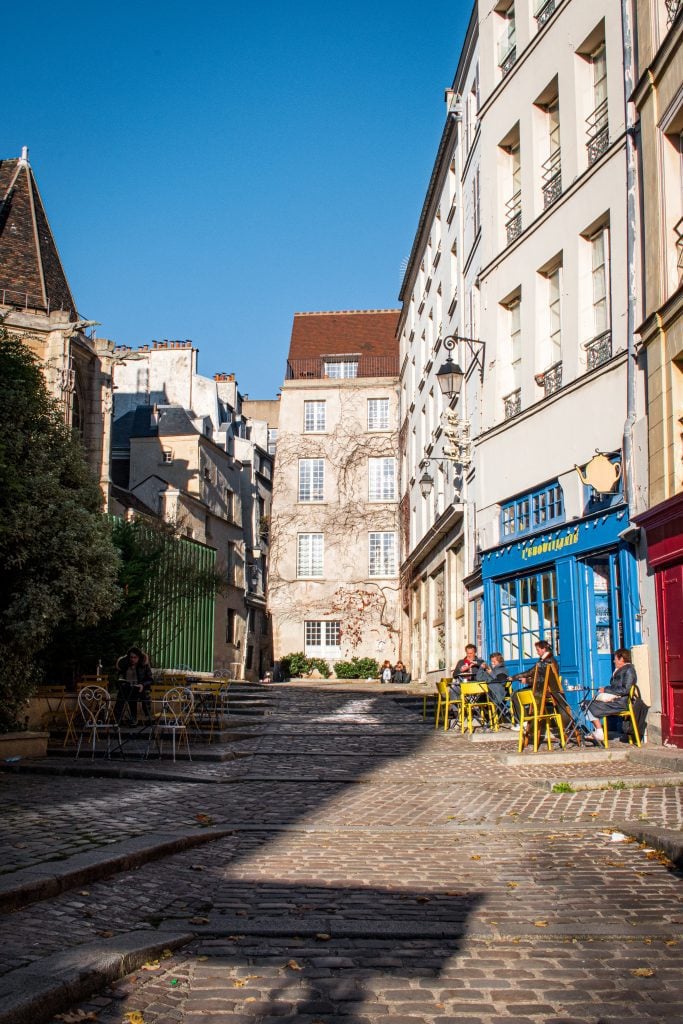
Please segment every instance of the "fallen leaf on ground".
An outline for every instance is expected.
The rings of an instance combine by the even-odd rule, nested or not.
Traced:
[[[475,860],[476,861],[481,860],[481,856],[479,855],[471,855],[470,858],[471,860]]]
[[[245,987],[246,983],[244,980],[238,979],[233,981],[233,987],[238,988]]]
[[[538,920],[533,922],[534,926],[537,927],[541,928],[546,927],[548,926],[548,922],[544,920]]]
[[[630,974],[637,977],[651,977],[656,974],[656,970],[652,968],[648,967],[638,967],[640,968],[631,969]]]
[[[173,957],[173,953],[171,949],[167,948],[166,948],[162,951],[161,958],[163,959],[167,959]]]
[[[430,902],[430,898],[426,896],[422,895],[424,896],[419,896],[415,898],[416,902],[421,903],[425,903]]]
[[[112,932],[114,931],[107,930],[103,930],[101,931],[97,931],[96,934],[101,937],[106,938],[112,937],[114,933]]]
[[[129,1024],[145,1024],[144,1020],[143,1015],[140,1011],[132,1011],[125,1014],[124,1020]]]
[[[196,960],[200,962],[206,961],[210,958],[206,955],[201,955],[196,957]]]
[[[85,897],[90,896],[90,892],[88,891],[82,891],[78,894]]]
[[[205,917],[194,917],[189,919],[189,923],[196,925],[204,925],[209,924],[209,919]]]
[[[515,881],[511,881],[507,883],[508,888],[513,888],[511,889],[517,888],[519,883]]]
[[[155,971],[160,969],[161,965],[159,960],[155,960],[146,963],[141,966],[140,970],[151,971]]]
[[[291,970],[298,971],[304,970],[303,968],[296,960],[292,959],[293,960],[288,961],[285,966]]]
[[[316,933],[315,938],[320,941],[328,941],[331,939],[331,935],[327,933]]]

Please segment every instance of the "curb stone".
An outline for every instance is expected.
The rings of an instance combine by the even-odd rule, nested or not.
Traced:
[[[232,829],[225,828],[215,829],[208,828],[186,833],[151,833],[84,853],[77,854],[62,861],[50,861],[0,876],[0,912],[8,912],[59,894],[69,889],[99,880],[117,872],[131,870],[151,861],[226,837],[233,833]]]
[[[176,950],[194,939],[194,933],[176,930],[133,931],[98,943],[89,943],[52,955],[9,973],[0,980],[0,1024],[43,1024],[56,1014],[86,999],[107,985],[133,971],[149,960],[157,958],[165,949]]]

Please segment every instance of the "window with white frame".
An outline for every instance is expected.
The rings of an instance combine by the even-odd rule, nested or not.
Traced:
[[[304,624],[304,637],[305,655],[310,656],[318,656],[326,658],[339,657],[340,651],[341,621],[306,620]]]
[[[593,318],[593,336],[597,337],[609,330],[609,228],[604,226],[590,238],[591,256],[592,296]]]
[[[299,502],[322,502],[324,498],[324,459],[299,459],[299,477],[298,498]]]
[[[324,368],[325,376],[329,378],[338,379],[354,378],[358,376],[358,356],[344,356],[337,358],[324,359]]]
[[[521,298],[517,297],[508,306],[510,349],[510,359],[512,386],[513,391],[521,388],[522,366],[521,308]]]
[[[369,458],[369,501],[390,501],[396,499],[396,457],[391,457]]]
[[[326,429],[326,400],[306,400],[304,403],[304,432],[324,432]]]
[[[389,429],[389,398],[376,398],[374,399],[368,399],[368,431]]]
[[[561,317],[561,266],[557,265],[547,276],[548,287],[549,338],[550,342],[549,365],[554,365],[562,360]]]
[[[396,534],[392,532],[370,532],[369,537],[369,577],[390,577],[396,575]]]
[[[173,464],[173,454],[172,450],[168,449],[163,449],[163,464]]]
[[[320,533],[303,533],[297,535],[297,576],[301,578],[323,578],[324,543],[324,535]]]

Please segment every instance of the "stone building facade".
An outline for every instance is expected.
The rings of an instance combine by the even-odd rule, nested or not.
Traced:
[[[336,661],[365,656],[394,662],[399,654],[399,576],[397,448],[398,426],[398,344],[395,336],[398,314],[395,310],[297,313],[294,319],[285,380],[281,393],[271,531],[268,599],[273,621],[275,659],[300,650],[333,666]]]
[[[649,469],[648,509],[636,519],[646,536],[648,566],[655,582],[661,715],[651,714],[652,724],[660,727],[663,740],[683,747],[683,511],[683,309],[683,5],[680,0],[637,0],[637,71],[634,98],[638,114],[642,184],[640,194],[643,235],[643,308],[639,334],[647,370]]]
[[[112,401],[111,380],[113,343],[85,332],[93,324],[79,317],[28,157],[28,151],[24,149],[21,158],[0,160],[0,323],[9,333],[22,339],[39,359],[51,395],[60,405],[66,423],[80,432],[90,467],[101,487],[105,504],[108,499],[110,434]]]

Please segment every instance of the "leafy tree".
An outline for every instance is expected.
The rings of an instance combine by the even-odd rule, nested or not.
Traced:
[[[106,519],[101,513],[101,493],[88,468],[79,439],[64,423],[58,405],[49,395],[37,360],[21,341],[0,330],[0,665],[0,732],[16,727],[23,705],[39,676],[38,653],[57,632],[72,624],[91,625],[112,614],[122,597],[116,580],[118,557]]]

